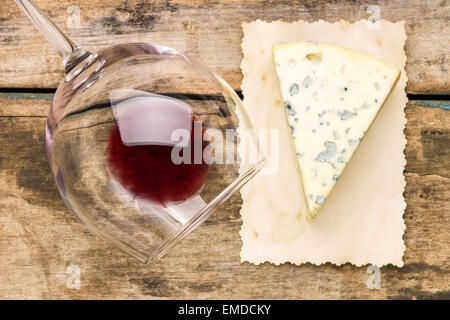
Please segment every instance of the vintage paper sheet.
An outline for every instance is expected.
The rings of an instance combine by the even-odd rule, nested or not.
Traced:
[[[406,39],[404,21],[394,23],[383,20],[373,23],[364,20],[354,23],[342,21],[331,23],[322,21],[311,23],[300,21],[293,23],[278,21],[269,23],[258,20],[243,25],[244,36],[242,44],[243,58],[241,66],[244,77],[242,85],[245,108],[255,127],[279,129],[279,169],[276,174],[268,175],[259,174],[241,190],[243,201],[241,212],[243,223],[240,234],[243,242],[240,260],[256,264],[267,262],[278,264],[288,262],[295,264],[309,263],[318,264],[329,262],[339,265],[348,262],[359,266],[367,264],[403,266],[402,258],[405,247],[402,239],[405,228],[403,213],[406,206],[403,196],[405,181],[403,173],[406,162],[403,152],[406,142],[403,131],[406,121],[404,110],[407,100],[405,90],[406,83],[404,46]],[[377,57],[401,70],[401,77],[382,108],[315,220],[309,221],[295,157],[292,156],[291,144],[272,58],[272,45],[305,40],[336,44]]]

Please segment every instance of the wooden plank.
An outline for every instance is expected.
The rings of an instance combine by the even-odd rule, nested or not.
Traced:
[[[167,256],[146,267],[88,232],[67,209],[55,188],[45,154],[44,129],[46,109],[50,103],[51,95],[9,94],[0,95],[0,144],[2,148],[0,155],[0,288],[0,298],[149,298],[187,298],[191,299],[234,298],[290,298],[450,298],[450,172],[448,166],[450,159],[447,145],[450,138],[450,124],[446,107],[450,106],[448,102],[432,102],[442,108],[423,107],[431,101],[409,103],[406,109],[408,120],[406,131],[408,142],[405,152],[408,162],[405,172],[407,183],[405,194],[408,206],[404,216],[407,228],[404,237],[406,248],[403,269],[390,266],[381,268],[381,290],[369,290],[366,285],[367,278],[366,267],[323,265],[317,267],[310,264],[295,266],[288,264],[276,266],[267,263],[257,266],[246,263],[240,264],[238,255],[241,244],[239,233],[241,222],[239,211],[241,201],[238,195],[231,199],[207,221],[179,244]],[[71,264],[81,268],[81,289],[69,290],[65,283],[69,277],[66,271]]]
[[[382,0],[370,2],[345,0],[337,2],[324,0],[314,1],[293,1],[221,0],[217,1],[161,0],[154,1],[140,0],[118,0],[102,1],[80,0],[75,3],[71,0],[52,1],[48,0],[38,0],[39,5],[80,45],[92,51],[117,43],[140,41],[167,45],[201,60],[225,78],[235,89],[239,89],[242,77],[239,67],[242,57],[240,50],[242,34],[240,26],[242,22],[256,19],[271,20],[283,19],[289,21],[301,19],[312,21],[322,19],[329,21],[344,19],[352,21],[370,17],[377,9],[370,11],[368,5],[379,5],[381,18],[393,21],[405,19],[408,39],[405,47],[408,59],[406,68],[409,80],[406,92],[413,94],[449,94],[450,82],[449,72],[450,62],[447,56],[450,51],[450,6],[447,0],[418,0],[398,1]],[[25,88],[48,87],[55,88],[63,75],[59,58],[17,7],[7,2],[1,2],[0,11],[0,87],[20,87]]]

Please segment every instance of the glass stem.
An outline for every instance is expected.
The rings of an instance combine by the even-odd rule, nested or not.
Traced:
[[[43,35],[54,48],[62,58],[63,63],[66,72],[70,71],[73,67],[90,54],[89,52],[77,46],[66,36],[32,0],[14,0],[26,14]]]

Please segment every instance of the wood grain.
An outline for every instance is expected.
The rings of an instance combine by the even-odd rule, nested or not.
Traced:
[[[245,299],[254,298],[318,298],[409,298],[450,299],[450,180],[448,143],[450,139],[450,123],[446,109],[450,104],[444,101],[432,101],[438,108],[424,107],[431,101],[415,101],[407,105],[406,112],[408,120],[406,131],[408,142],[405,152],[408,163],[405,172],[407,186],[404,194],[408,205],[404,216],[407,227],[404,237],[406,248],[403,269],[390,266],[381,268],[381,290],[369,290],[366,285],[368,275],[365,267],[358,268],[348,264],[338,267],[327,263],[318,267],[308,264],[299,267],[288,264],[276,266],[267,263],[257,266],[246,263],[240,264],[238,254],[241,244],[239,233],[241,222],[239,211],[241,201],[238,195],[233,197],[217,212],[162,259],[146,267],[88,232],[67,209],[55,188],[45,154],[45,117],[52,95],[5,93],[0,96],[0,198],[0,298],[121,298],[130,299],[179,298],[202,299],[225,298]],[[71,290],[66,287],[66,268],[73,263],[81,269],[81,290]]]
[[[240,46],[242,36],[241,23],[258,19],[295,21],[301,19],[312,21],[321,19],[332,22],[342,19],[353,21],[372,16],[367,10],[369,5],[379,5],[380,17],[392,21],[405,19],[408,38],[405,48],[408,59],[406,70],[409,80],[406,92],[413,94],[449,94],[450,44],[450,5],[448,0],[415,0],[401,1],[379,0],[370,2],[345,0],[341,1],[314,0],[298,1],[285,0],[281,1],[235,0],[201,1],[177,0],[116,0],[102,1],[80,0],[76,1],[68,0],[55,1],[47,0],[37,0],[39,4],[61,28],[81,46],[93,51],[118,43],[141,41],[167,45],[201,60],[225,78],[235,89],[239,89],[242,78],[239,66],[242,58]],[[6,0],[0,6],[0,87],[29,88],[46,87],[54,89],[62,78],[62,68],[58,56],[12,1]],[[74,9],[79,8],[80,16],[79,27],[74,21]]]

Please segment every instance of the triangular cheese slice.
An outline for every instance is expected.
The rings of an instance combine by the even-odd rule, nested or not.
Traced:
[[[377,58],[334,45],[308,42],[296,42],[273,47],[273,57],[289,125],[291,130],[299,165],[310,218],[314,218],[341,174],[399,77],[400,72]]]

